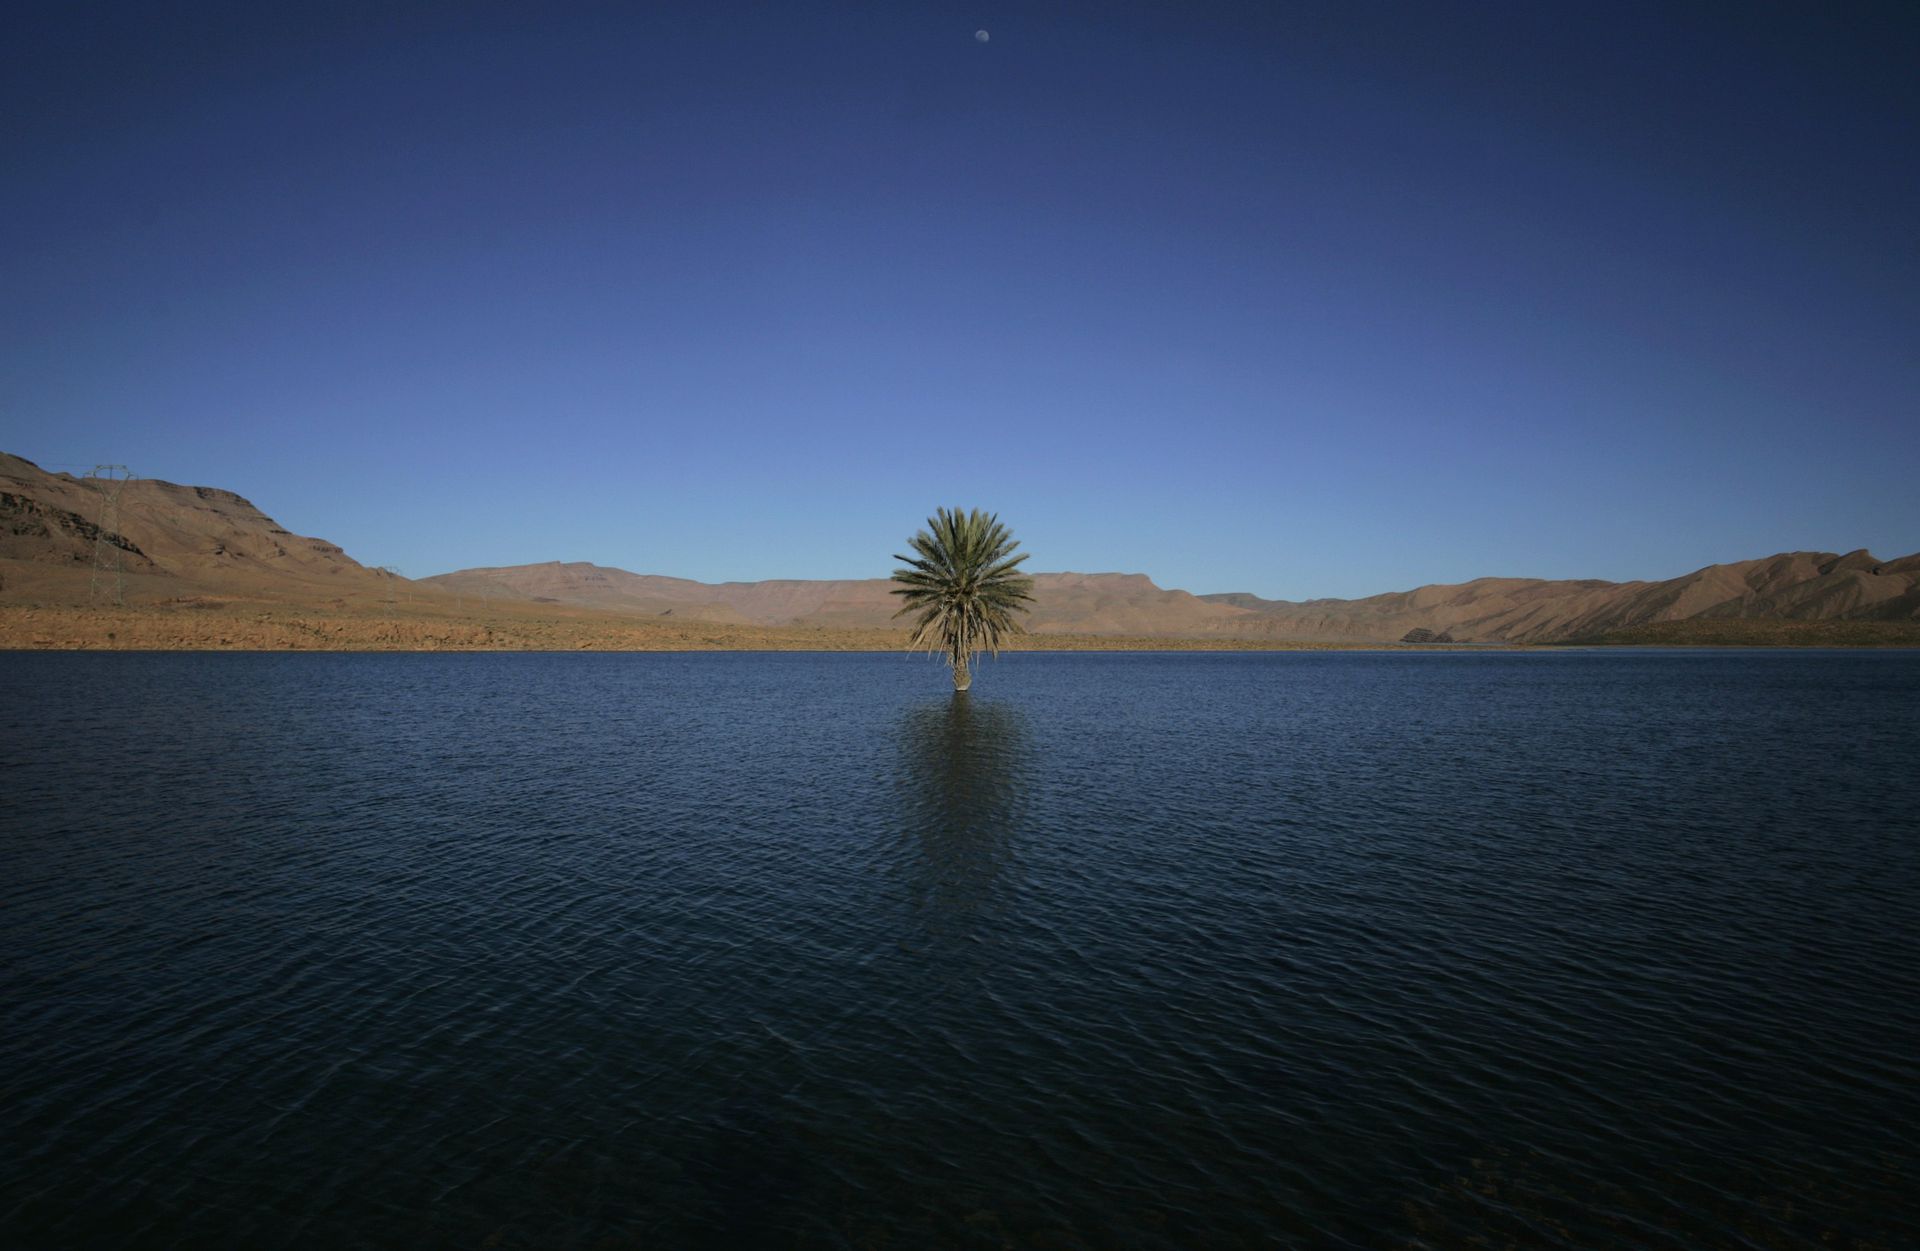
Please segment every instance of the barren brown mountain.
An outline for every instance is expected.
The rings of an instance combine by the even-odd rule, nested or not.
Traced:
[[[105,538],[118,552],[130,602],[148,602],[174,594],[235,593],[376,594],[392,576],[363,566],[328,541],[291,534],[241,496],[226,490],[135,478],[120,487],[115,530]],[[31,462],[0,451],[0,571],[14,600],[31,590],[56,601],[85,588],[92,572],[104,501],[102,485],[87,479],[45,472]]]
[[[102,498],[97,485],[0,452],[0,646],[689,647],[893,647],[900,639],[887,579],[704,583],[572,562],[469,569],[414,581],[365,567],[325,540],[292,535],[242,497],[225,490],[138,479],[124,485],[113,532],[101,535]],[[1401,642],[1538,643],[1581,641],[1920,642],[1920,554],[1887,561],[1856,553],[1789,553],[1702,569],[1667,581],[1622,583],[1491,578],[1350,600],[1270,601],[1248,594],[1198,595],[1162,588],[1140,573],[1037,573],[1029,628],[1047,645],[1364,645]],[[92,585],[96,555],[117,555],[125,577],[125,606],[106,603]]]
[[[424,579],[421,584],[473,595],[489,593],[533,600],[692,620],[772,626],[834,626],[852,628],[887,628],[898,605],[885,578],[857,580],[780,580],[712,584],[631,572],[592,564],[551,562],[534,565],[466,570]],[[1221,632],[1232,623],[1255,620],[1246,610],[1212,603],[1183,591],[1165,591],[1141,574],[1037,573],[1029,629],[1038,633],[1136,634],[1201,637]]]
[[[1663,623],[1734,620],[1920,622],[1920,555],[1884,562],[1861,550],[1850,554],[1792,553],[1705,568],[1661,583],[1488,578],[1351,600],[1271,601],[1247,594],[1198,595],[1160,588],[1142,574],[1036,573],[1031,627],[1037,632],[1360,644],[1434,640],[1467,643],[1542,643],[1596,640],[1622,630]],[[468,570],[424,580],[427,585],[664,617],[770,626],[885,627],[892,609],[885,580],[706,584],[644,575],[588,564],[552,564]]]
[[[1550,581],[1530,579],[1484,578],[1456,585],[1434,585],[1356,600],[1269,601],[1242,594],[1202,597],[1259,614],[1258,632],[1270,638],[1389,641],[1418,629],[1470,642],[1540,643],[1597,640],[1637,627],[1676,622],[1706,624],[1739,620],[1913,623],[1920,621],[1920,556],[1883,561],[1862,549],[1848,554],[1798,552],[1706,567],[1681,577],[1655,582]],[[1676,641],[1707,635],[1697,629],[1672,633]],[[1244,622],[1235,633],[1251,632]]]

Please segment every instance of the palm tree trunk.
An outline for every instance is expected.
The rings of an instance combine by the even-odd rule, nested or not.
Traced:
[[[970,687],[971,679],[968,656],[965,651],[955,653],[953,660],[953,675],[956,692],[966,692]]]

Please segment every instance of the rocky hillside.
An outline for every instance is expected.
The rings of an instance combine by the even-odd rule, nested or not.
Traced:
[[[237,594],[272,594],[277,588],[306,595],[321,589],[364,589],[388,576],[368,569],[325,540],[293,535],[243,497],[219,488],[180,485],[153,479],[134,479],[121,486],[116,520],[104,539],[118,550],[130,593],[138,600],[198,589]],[[69,475],[49,473],[23,458],[0,452],[0,577],[17,590],[27,586],[55,599],[84,587],[92,572],[104,501],[99,484]]]

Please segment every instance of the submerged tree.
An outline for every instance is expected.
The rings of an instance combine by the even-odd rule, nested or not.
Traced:
[[[941,508],[909,542],[916,556],[895,555],[906,567],[893,571],[894,593],[905,601],[894,617],[914,614],[914,632],[909,646],[945,656],[952,669],[956,692],[970,687],[970,659],[981,649],[996,656],[1003,636],[1022,632],[1014,614],[1028,611],[1033,580],[1017,571],[1027,554],[1013,554],[1019,544],[995,516],[976,510],[965,512]]]

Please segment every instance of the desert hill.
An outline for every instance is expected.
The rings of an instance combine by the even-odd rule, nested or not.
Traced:
[[[1421,629],[1462,641],[1540,643],[1597,639],[1635,628],[1671,622],[1740,620],[1913,622],[1920,619],[1920,554],[1885,562],[1862,549],[1848,554],[1794,552],[1746,561],[1708,566],[1677,578],[1654,582],[1558,581],[1488,578],[1452,585],[1434,585],[1355,600],[1268,601],[1244,593],[1201,597],[1258,614],[1259,624],[1240,623],[1235,633],[1282,639],[1389,641]]]
[[[267,594],[366,593],[391,580],[391,575],[364,567],[331,542],[292,534],[244,498],[228,490],[135,478],[120,487],[116,524],[104,539],[118,551],[130,603],[192,593]],[[7,588],[58,601],[86,588],[93,572],[104,502],[101,486],[87,479],[47,472],[23,458],[0,452],[0,574]]]
[[[889,628],[898,603],[886,578],[855,580],[778,580],[709,584],[683,579],[641,574],[585,563],[548,562],[534,565],[472,569],[421,579],[421,585],[477,596],[492,595],[690,620],[770,626]],[[1034,632],[1203,636],[1253,616],[1244,610],[1210,604],[1184,591],[1164,590],[1140,574],[1036,573],[1035,604],[1027,623]]]
[[[1435,639],[1485,643],[1534,643],[1594,640],[1622,630],[1671,622],[1752,619],[1792,621],[1920,621],[1920,554],[1883,562],[1864,550],[1846,554],[1792,553],[1705,568],[1658,583],[1488,578],[1351,600],[1272,601],[1242,592],[1201,596],[1161,588],[1142,574],[1035,573],[1035,604],[1029,622],[1032,631],[1303,642],[1387,643]],[[422,580],[447,589],[688,620],[771,626],[885,628],[896,605],[885,579],[704,584],[587,564],[550,564],[466,570]]]
[[[331,542],[292,534],[247,500],[227,490],[136,478],[124,485],[109,534],[99,485],[0,452],[0,611],[102,607],[90,587],[97,546],[108,543],[126,575],[126,612],[253,606],[278,612],[378,617],[396,647],[413,637],[393,622],[411,613],[421,640],[551,639],[632,640],[642,637],[689,645],[782,638],[797,646],[835,631],[851,644],[897,646],[900,627],[886,578],[707,583],[576,562],[468,569],[413,581],[361,565]],[[1244,593],[1198,595],[1160,587],[1142,573],[1035,573],[1035,604],[1027,623],[1033,634],[1219,646],[1437,642],[1720,641],[1920,642],[1920,553],[1884,561],[1863,550],[1844,554],[1797,552],[1707,567],[1661,582],[1486,578],[1348,600],[1275,601]],[[179,637],[223,643],[235,634],[211,628]],[[347,627],[308,625],[329,639]],[[33,629],[29,642],[60,632]]]

